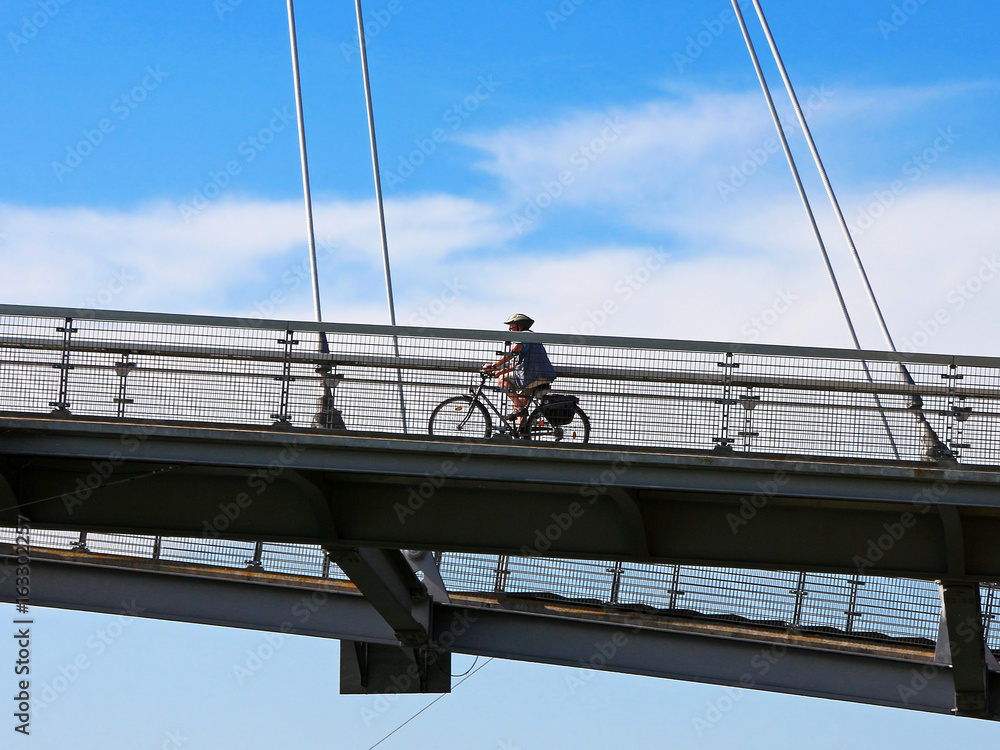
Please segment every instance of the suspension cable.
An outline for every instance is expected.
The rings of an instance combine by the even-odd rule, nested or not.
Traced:
[[[742,13],[737,0],[731,0],[744,39],[774,123],[801,200],[804,207],[852,339],[856,349],[861,350],[861,346],[848,309],[805,190],[767,83]],[[894,455],[899,459],[900,453],[877,392],[874,397]],[[874,379],[866,361],[862,360],[862,365],[869,383],[874,384]]]
[[[855,347],[861,349],[860,343],[848,309],[810,204],[767,83],[738,2],[738,0],[731,0],[746,44],[773,120],[799,195],[805,209],[808,219],[821,254]]]
[[[304,118],[294,15],[293,0],[287,0],[287,9],[291,47],[293,75],[296,103],[299,142],[304,192],[314,307],[317,322],[321,322],[322,318],[318,274],[309,173],[308,167]]]
[[[787,71],[768,24],[759,0],[751,0],[753,4],[789,97],[832,206],[834,210],[886,342],[892,352],[897,351],[879,304],[821,158]],[[953,458],[955,453],[942,442],[923,412],[923,398],[916,391],[911,395],[910,408],[924,433],[929,458]],[[906,383],[915,387],[916,383],[904,363],[897,360],[897,370]],[[759,65],[755,65],[760,76]],[[855,336],[856,346],[860,347]],[[738,0],[733,0],[735,6]]]
[[[849,228],[833,189],[784,64],[764,15],[763,10],[758,0],[752,1],[789,97],[832,206],[835,212],[860,275],[884,337],[891,351],[897,351]]]
[[[376,140],[376,135],[365,40],[361,0],[355,0],[361,59],[367,111],[378,215],[389,316],[391,325],[396,325],[389,256]],[[402,381],[402,370],[397,368],[397,378],[403,433],[407,432],[407,420]],[[400,355],[397,335],[393,334],[393,343],[395,355],[398,361]]]

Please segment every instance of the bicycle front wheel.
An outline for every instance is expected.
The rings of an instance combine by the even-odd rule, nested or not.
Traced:
[[[588,417],[577,405],[574,409],[573,419],[566,425],[555,425],[550,422],[542,408],[536,408],[531,415],[523,436],[528,440],[563,444],[581,444],[589,442],[590,430],[590,422]]]
[[[488,438],[492,435],[492,422],[490,416],[483,405],[467,396],[460,396],[447,399],[434,408],[429,419],[428,431],[430,435],[447,437]]]

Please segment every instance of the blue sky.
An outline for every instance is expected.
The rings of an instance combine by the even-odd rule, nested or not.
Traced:
[[[551,0],[474,3],[376,0],[364,3],[398,322],[493,329],[515,309],[535,316],[538,330],[837,346],[851,345],[782,156],[769,149],[774,130],[728,2],[699,0],[684,3]],[[167,4],[66,0],[8,0],[0,10],[1,68],[0,300],[15,303],[310,319],[313,307],[302,275],[306,247],[285,4],[271,0],[181,0]],[[919,351],[997,354],[1000,337],[986,322],[1000,314],[997,52],[998,7],[969,0],[822,0],[807,4],[767,0],[765,8],[898,346]],[[402,700],[369,727],[360,718],[361,699],[336,696],[337,644],[290,637],[252,684],[237,684],[231,669],[263,636],[182,624],[131,621],[111,646],[39,718],[34,747],[154,748],[179,729],[193,747],[268,747],[295,742],[366,748],[426,703],[422,697]],[[566,688],[570,670],[493,662],[381,747],[576,747],[604,738],[641,747],[875,747],[904,742],[917,748],[996,737],[994,728],[976,722],[748,692],[704,738],[691,723],[724,693],[720,688],[599,674],[577,695]],[[326,320],[387,322],[353,3],[337,3],[300,2],[296,9]],[[787,129],[865,346],[884,347],[800,135]],[[51,681],[113,617],[39,611],[38,677]],[[744,6],[784,119],[792,118],[748,2]]]

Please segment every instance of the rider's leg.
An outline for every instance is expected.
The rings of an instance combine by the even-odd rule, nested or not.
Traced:
[[[517,384],[505,376],[501,376],[499,380],[499,386],[506,390],[514,411],[519,412],[527,405],[530,399],[524,396],[519,392],[515,390]]]

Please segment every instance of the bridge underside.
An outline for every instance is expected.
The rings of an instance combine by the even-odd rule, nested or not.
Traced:
[[[956,679],[953,667],[934,663],[934,647],[892,642],[869,642],[828,634],[788,631],[745,624],[689,620],[573,604],[473,595],[457,597],[450,605],[433,604],[433,638],[443,659],[450,652],[675,679],[941,713],[955,713]],[[32,605],[137,616],[343,640],[342,653],[360,643],[397,648],[398,640],[374,606],[349,583],[305,581],[298,577],[151,561],[141,565],[112,560],[95,554],[49,554],[32,562]],[[1000,717],[1000,674],[989,672],[986,677],[989,701],[984,714]],[[402,692],[413,691],[406,668],[401,667],[383,677],[385,685]],[[0,599],[13,600],[13,579],[0,582]],[[0,560],[10,560],[11,547],[0,546]]]
[[[401,648],[406,665],[417,665],[415,690],[444,689],[433,678],[449,652],[562,664],[989,718],[1000,716],[999,675],[986,669],[978,583],[1000,581],[998,474],[973,467],[761,457],[734,454],[539,447],[509,443],[468,443],[316,432],[8,416],[0,418],[0,525],[16,526],[20,515],[39,529],[320,544],[355,585],[158,562],[125,566],[88,554],[36,556],[32,565],[32,605],[120,613],[126,601],[143,616],[341,638],[345,692],[388,689],[402,673],[392,663]],[[510,598],[433,601],[399,549],[851,574],[943,580],[948,633],[973,632],[977,648],[954,650],[943,663],[940,649],[871,644],[762,629],[709,627],[575,606],[511,604]],[[288,612],[320,595],[306,622],[290,621]],[[0,582],[0,600],[15,599],[12,580]]]
[[[326,548],[372,547],[611,560],[990,582],[1000,581],[1000,475],[993,471],[916,464],[762,458],[729,455],[558,448],[294,432],[0,417],[0,525],[13,526],[21,513],[37,528],[323,544]]]

